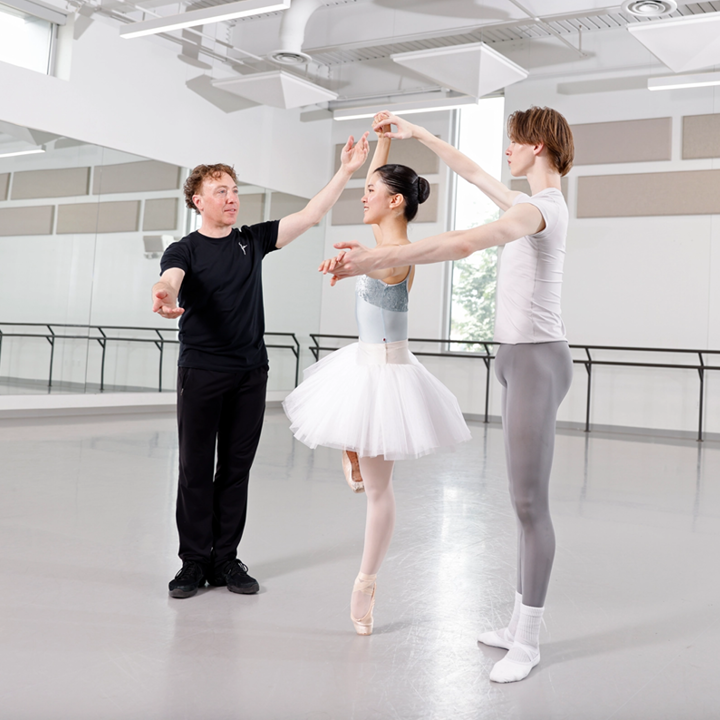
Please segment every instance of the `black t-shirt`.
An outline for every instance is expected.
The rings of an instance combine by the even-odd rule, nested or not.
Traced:
[[[267,364],[268,358],[263,339],[264,331],[264,313],[261,276],[261,263],[266,254],[276,249],[279,221],[272,221],[244,227],[239,230],[235,228],[225,238],[212,238],[195,231],[167,248],[161,259],[161,272],[177,267],[185,272],[177,302],[185,311],[179,321],[180,352],[178,366],[228,372],[253,369]]]

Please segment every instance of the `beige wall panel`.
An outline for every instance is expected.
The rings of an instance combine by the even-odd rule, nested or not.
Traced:
[[[251,225],[263,222],[264,218],[265,197],[265,193],[254,193],[252,194],[241,194],[239,197],[239,211],[237,221],[235,227],[240,227],[244,225]]]
[[[596,176],[578,177],[577,200],[577,218],[720,214],[720,170],[693,171]]]
[[[181,168],[173,165],[156,161],[139,161],[141,162],[126,163],[96,167],[94,171],[93,182],[93,195],[103,194],[158,191],[178,189],[180,186]]]
[[[0,236],[43,235],[48,235],[52,233],[54,206],[33,206],[28,207],[4,208],[0,209]]]
[[[58,206],[57,234],[133,232],[138,230],[140,201],[119,201],[116,202],[69,204]]]
[[[51,198],[88,195],[89,174],[90,168],[86,167],[72,168],[24,171],[14,172],[11,195],[12,199],[26,199]]]
[[[408,166],[421,176],[439,173],[439,157],[416,139],[400,141],[394,141],[390,151],[389,162]],[[364,179],[366,175],[368,166],[377,145],[377,141],[371,141],[369,154],[365,164],[353,174],[352,179]],[[341,152],[344,145],[337,144],[335,154],[335,170],[339,169]]]
[[[713,158],[720,157],[720,114],[706,114],[702,115],[688,116],[683,117],[682,140],[682,159]]]
[[[9,182],[10,174],[8,173],[2,173],[0,176],[0,201],[3,201],[7,199],[7,194]]]
[[[361,200],[364,194],[364,188],[353,188],[344,190],[339,199],[332,210],[332,226],[347,225],[363,225],[363,208]],[[418,214],[412,223],[437,222],[439,193],[437,184],[431,184],[429,197],[425,203],[419,205]]]
[[[164,198],[162,199],[150,199],[145,201],[145,206],[143,220],[143,231],[170,230],[175,230],[177,226],[177,206],[178,200],[175,198]]]
[[[572,129],[575,145],[575,165],[618,163],[671,160],[671,149],[672,117],[572,125]]]
[[[308,200],[294,195],[278,192],[272,192],[270,200],[270,215],[271,219],[280,219],[290,214],[298,212],[303,209],[307,204]]]
[[[510,190],[522,192],[529,195],[531,194],[529,183],[526,178],[519,178],[515,179],[511,179]],[[568,177],[566,176],[561,178],[561,191],[567,203],[568,195]]]

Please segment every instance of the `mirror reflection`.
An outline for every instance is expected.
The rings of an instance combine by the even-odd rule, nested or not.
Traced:
[[[160,257],[168,245],[196,228],[197,215],[186,207],[181,187],[189,171],[185,168],[0,121],[0,369],[0,394],[66,393],[174,390],[177,355],[177,323],[163,321],[150,311],[149,290],[158,277]],[[241,210],[238,223],[251,224],[298,210],[306,200],[241,182]],[[268,334],[267,341],[273,355],[273,389],[293,388],[299,363],[298,336]],[[297,329],[271,323],[284,315],[268,294],[268,330],[291,333]],[[316,297],[307,299],[305,322],[319,313],[319,288]],[[269,269],[266,285],[283,284],[289,279]],[[323,241],[314,227],[318,242],[308,244],[320,259]]]

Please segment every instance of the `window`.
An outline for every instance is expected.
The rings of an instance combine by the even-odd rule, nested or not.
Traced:
[[[463,340],[492,340],[494,327],[497,262],[497,247],[474,254],[453,264],[450,324],[450,338]],[[481,99],[478,105],[462,108],[458,113],[458,148],[494,177],[499,180],[504,156],[504,97]],[[500,209],[474,186],[458,177],[456,189],[453,229],[468,229],[499,219]]]
[[[53,23],[4,5],[0,5],[0,61],[15,65],[46,74],[49,74],[54,27]]]

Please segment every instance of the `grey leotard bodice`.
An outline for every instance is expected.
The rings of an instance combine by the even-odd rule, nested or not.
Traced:
[[[356,317],[360,341],[367,343],[395,342],[408,339],[407,321],[408,305],[408,282],[410,272],[407,277],[399,283],[390,286],[382,281],[364,275],[359,277],[356,283]]]

